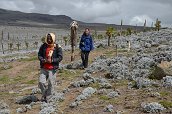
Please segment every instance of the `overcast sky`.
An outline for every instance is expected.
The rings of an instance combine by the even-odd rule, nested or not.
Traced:
[[[107,23],[116,24],[120,24],[120,20],[123,19],[124,23],[124,24],[133,25],[143,25],[145,18],[147,21],[147,23],[150,27],[152,22],[155,22],[156,18],[160,18],[158,19],[162,21],[163,26],[168,26],[172,27],[172,0],[0,0],[0,8],[2,8],[12,10],[16,10],[24,12],[42,13],[46,14],[59,15],[66,15],[71,17],[74,19],[86,22]]]

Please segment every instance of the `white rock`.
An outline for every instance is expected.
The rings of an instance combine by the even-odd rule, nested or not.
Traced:
[[[151,113],[158,113],[166,109],[160,104],[156,102],[151,102],[153,103],[142,103],[141,106],[143,108],[144,112]]]

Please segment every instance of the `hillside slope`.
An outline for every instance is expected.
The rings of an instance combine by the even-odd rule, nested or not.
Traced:
[[[18,11],[14,11],[2,9],[0,9],[0,25],[18,26],[22,26],[27,27],[27,26],[32,27],[46,27],[57,28],[68,29],[70,24],[73,20],[76,20],[68,16],[64,15],[50,15],[46,14],[30,13],[26,13]],[[77,20],[80,26],[80,28],[91,27],[89,28],[100,30],[105,30],[110,26],[117,28],[115,29],[120,29],[120,26],[118,25],[113,24],[97,23],[90,23],[82,22],[78,20]],[[125,25],[124,24],[123,29],[130,28],[128,27],[135,29],[141,30],[144,28],[142,27],[136,26],[138,27]]]

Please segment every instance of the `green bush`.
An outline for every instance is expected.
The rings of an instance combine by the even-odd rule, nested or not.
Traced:
[[[149,77],[149,79],[153,79],[160,80],[164,77],[166,76],[166,74],[163,69],[157,66],[155,66],[155,67],[151,69],[151,73]]]
[[[166,108],[172,108],[172,102],[168,101],[160,101],[160,104],[164,106]]]

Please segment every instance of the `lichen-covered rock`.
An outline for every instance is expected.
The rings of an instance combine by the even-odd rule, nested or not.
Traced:
[[[42,102],[41,104],[41,108],[39,114],[52,114],[50,113],[56,114],[58,109],[58,105],[57,107],[58,103],[59,102],[64,100],[64,93],[56,93],[56,91],[53,95],[49,96],[47,96],[47,101],[49,102],[45,103],[47,102]]]
[[[41,105],[41,112],[40,110],[39,114],[48,114],[55,113],[56,109],[56,105],[52,103],[47,103],[43,102]]]
[[[69,64],[66,65],[65,68],[70,69],[78,69],[82,67],[82,62],[80,61],[77,61],[73,62]]]
[[[90,80],[88,79],[96,80],[90,75],[92,74],[86,73],[84,73],[82,77],[83,77],[84,80]]]
[[[89,87],[85,88],[82,92],[82,94],[77,97],[76,100],[78,101],[86,99],[96,92],[96,89],[95,89],[91,87]]]
[[[112,86],[110,83],[104,82],[105,83],[100,83],[100,87],[103,88],[109,89],[113,87]]]
[[[10,110],[8,105],[3,101],[0,101],[0,114],[10,114]]]
[[[55,93],[47,98],[47,101],[50,102],[60,102],[64,100],[64,93],[56,93],[58,92]]]
[[[163,86],[166,87],[172,87],[172,76],[167,76],[163,78]]]
[[[152,81],[146,78],[137,78],[136,83],[135,87],[136,86],[138,88],[143,88],[148,87],[152,85]]]
[[[107,44],[101,43],[95,47],[100,48],[107,48],[108,47]]]
[[[160,98],[161,94],[160,96],[160,93],[156,92],[150,92],[149,95],[151,97],[156,97]]]
[[[69,105],[70,108],[74,108],[83,103],[81,102],[83,101],[75,101]]]
[[[32,106],[30,105],[25,105],[25,107],[26,109],[31,110],[32,108]]]
[[[107,58],[101,58],[97,59],[87,68],[85,72],[87,73],[102,72],[102,71],[107,72],[108,76],[105,76],[109,79],[129,79],[134,80],[138,77],[148,77],[150,74],[150,68],[154,66],[155,64],[155,60],[154,62],[153,56],[145,54],[146,55],[139,54],[137,54],[130,58],[123,56],[122,56],[111,58],[105,59]]]
[[[154,65],[155,63],[153,58],[145,55],[146,56],[142,55],[140,56],[139,56],[138,60],[135,60],[135,62],[137,62],[135,67],[139,67],[137,68],[144,69],[148,69]],[[138,65],[139,66],[137,66],[137,65]]]
[[[76,97],[75,101],[70,104],[69,106],[72,108],[76,107],[83,102],[80,101],[88,99],[90,96],[91,98],[92,93],[93,95],[97,90],[91,87],[88,87],[84,89],[80,95]]]
[[[115,91],[113,91],[107,94],[108,99],[109,98],[114,98],[119,96],[119,93]]]
[[[131,80],[135,80],[139,77],[144,77],[144,78],[149,76],[150,74],[150,70],[148,69],[139,69],[135,68],[137,69],[132,69],[131,74],[132,75],[128,78]]]
[[[17,108],[16,111],[18,113],[23,113],[24,112],[22,108]]]
[[[111,105],[108,105],[105,107],[103,111],[106,112],[114,112],[114,109],[113,105],[109,104]]]
[[[172,52],[170,51],[165,51],[159,52],[160,51],[157,52],[152,54],[153,57],[156,63],[161,63],[161,61],[171,61],[172,59]]]
[[[27,110],[24,106],[23,108],[17,108],[16,111],[18,114],[21,113],[27,112]]]
[[[6,109],[10,107],[3,101],[0,101],[0,109]]]
[[[77,101],[73,102],[69,105],[70,108],[74,108],[78,106],[79,105]]]
[[[107,94],[108,93],[107,89],[101,89],[97,91],[97,94],[101,95],[102,94]]]
[[[105,59],[106,59],[108,58],[104,55],[99,55],[101,56],[96,57],[93,62]]]
[[[126,79],[129,75],[130,74],[129,71],[128,65],[127,67],[125,64],[119,62],[117,63],[111,64],[108,68],[108,72],[110,72],[113,76],[112,75],[113,79]]]
[[[101,71],[106,71],[107,70],[106,65],[106,61],[102,59],[100,63],[100,60],[98,61],[93,62],[86,70],[85,72],[89,73],[93,73]]]
[[[70,86],[71,87],[82,87],[87,86],[95,82],[94,81],[93,79],[89,79],[85,81],[85,80],[76,81],[71,83]]]
[[[99,83],[108,83],[108,80],[104,78],[103,78],[99,77],[101,78],[96,78],[96,81]]]
[[[41,92],[40,88],[33,88],[32,90],[32,94],[41,94]]]
[[[8,109],[1,109],[0,112],[0,114],[10,114],[10,110]]]
[[[149,43],[145,43],[145,48],[151,48],[152,45]]]
[[[22,113],[27,112],[27,111],[32,109],[32,106],[36,104],[36,102],[31,102],[31,103],[24,106],[25,107],[17,108],[16,111],[18,113]]]
[[[64,88],[62,91],[62,93],[66,94],[66,93],[70,92],[70,89],[68,88]]]
[[[142,107],[144,112],[151,113],[158,113],[166,109],[160,104],[156,102],[151,102],[153,103],[142,103],[141,106]]]

